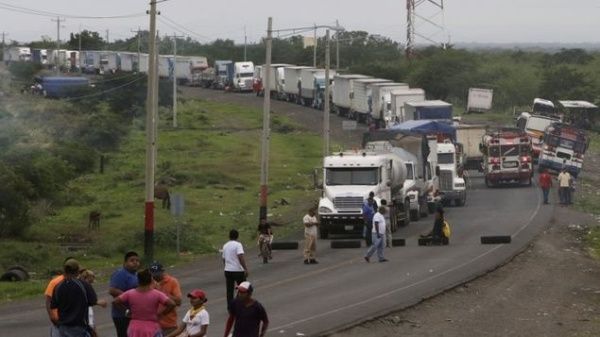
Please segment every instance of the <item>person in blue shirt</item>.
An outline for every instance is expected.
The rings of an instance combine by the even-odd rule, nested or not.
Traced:
[[[371,247],[372,241],[371,233],[372,231],[373,225],[372,221],[374,216],[377,211],[378,207],[377,203],[374,199],[374,192],[370,192],[368,198],[364,202],[362,208],[362,214],[364,222],[365,227],[363,231],[363,236],[365,237],[366,245]]]
[[[133,251],[125,253],[123,266],[116,270],[111,277],[109,287],[109,294],[114,298],[116,298],[123,293],[128,290],[136,288],[138,285],[137,270],[140,265],[140,259],[138,254]],[[127,337],[127,330],[130,319],[127,314],[125,309],[119,306],[112,305],[112,317],[117,333],[117,337]]]

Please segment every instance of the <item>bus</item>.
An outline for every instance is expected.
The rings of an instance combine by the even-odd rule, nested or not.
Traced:
[[[565,168],[569,173],[575,177],[579,174],[582,168],[584,156],[589,144],[589,139],[584,131],[573,126],[562,123],[554,123],[546,128],[544,135],[542,151],[539,158],[539,170],[546,169],[558,172]]]

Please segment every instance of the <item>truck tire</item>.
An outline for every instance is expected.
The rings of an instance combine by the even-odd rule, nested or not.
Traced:
[[[325,229],[321,227],[319,229],[319,238],[322,239],[328,239],[328,231]]]
[[[486,176],[485,178],[485,183],[486,187],[490,188],[493,187],[494,187],[494,185]]]
[[[0,277],[0,281],[12,282],[25,281],[28,279],[28,275],[24,272],[22,270],[14,269],[6,272]]]
[[[409,203],[409,199],[405,199],[404,204],[397,204],[396,208],[399,210],[395,213],[398,215],[400,213],[400,209],[403,214],[404,214],[404,218],[402,222],[402,227],[406,227],[410,224],[410,220]]]
[[[294,250],[298,249],[299,245],[300,244],[296,241],[276,241],[271,243],[271,249],[274,250]]]
[[[390,217],[390,228],[392,233],[396,232],[397,228],[398,230],[398,225],[397,214],[396,209],[394,205],[391,205],[388,209],[389,215],[390,213],[389,219]]]

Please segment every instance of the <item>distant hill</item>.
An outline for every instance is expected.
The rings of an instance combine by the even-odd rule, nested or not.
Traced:
[[[573,49],[577,48],[589,51],[600,51],[600,42],[580,43],[492,43],[470,42],[454,42],[454,46],[458,48],[470,50],[512,50],[534,51],[547,52],[557,52],[563,49]]]

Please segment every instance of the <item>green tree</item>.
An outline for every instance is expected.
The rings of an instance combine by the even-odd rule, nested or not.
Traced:
[[[543,74],[540,89],[541,96],[551,100],[566,99],[583,99],[586,97],[595,97],[595,91],[590,78],[586,74],[566,65],[561,65],[549,68]]]
[[[76,50],[79,49],[79,40],[81,36],[81,50],[100,50],[104,48],[106,43],[102,38],[98,32],[86,30],[84,30],[79,33],[71,33],[70,38],[67,44],[68,49]]]
[[[33,194],[32,187],[23,177],[17,174],[8,166],[0,161],[0,238],[13,237],[18,237],[31,225],[30,208],[30,203],[27,196]]]

